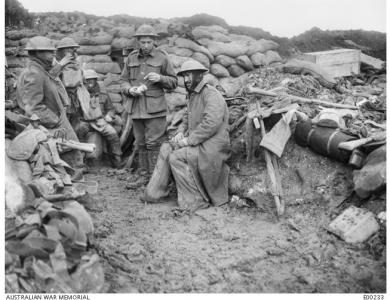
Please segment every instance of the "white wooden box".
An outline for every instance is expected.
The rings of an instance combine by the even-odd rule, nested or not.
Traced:
[[[303,59],[314,63],[320,66],[329,73],[335,77],[351,76],[351,75],[360,73],[360,57],[361,51],[353,49],[338,49],[334,50],[316,52],[304,53],[302,56]]]

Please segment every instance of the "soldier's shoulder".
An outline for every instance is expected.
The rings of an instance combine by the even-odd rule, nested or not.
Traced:
[[[165,50],[158,48],[156,48],[156,52],[160,54],[161,55],[169,57],[167,56],[169,56],[167,52]]]
[[[139,53],[139,49],[134,49],[134,50],[130,52],[128,56],[130,57],[133,56],[137,56]]]

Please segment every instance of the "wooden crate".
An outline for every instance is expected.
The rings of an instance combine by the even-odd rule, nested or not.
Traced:
[[[324,51],[316,52],[304,53],[302,56],[303,59],[317,64],[333,76],[336,77],[350,76],[351,75],[360,73],[360,59],[361,51],[353,49],[337,49],[335,50]]]

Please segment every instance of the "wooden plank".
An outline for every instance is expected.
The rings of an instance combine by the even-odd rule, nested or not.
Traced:
[[[384,63],[385,62],[381,60],[367,55],[363,53],[361,53],[360,60],[361,58],[361,62],[369,65],[377,69],[382,69],[382,67]]]

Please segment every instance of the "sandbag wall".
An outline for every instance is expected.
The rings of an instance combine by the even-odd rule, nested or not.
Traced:
[[[256,40],[248,36],[231,34],[226,29],[216,25],[210,26],[197,26],[190,31],[182,32],[176,28],[186,28],[177,24],[163,21],[158,21],[154,26],[157,32],[162,37],[157,42],[158,48],[167,52],[171,59],[175,70],[179,70],[184,61],[191,59],[197,60],[210,70],[205,79],[214,86],[220,86],[226,97],[231,97],[237,94],[247,77],[249,72],[259,67],[276,63],[282,60],[276,51],[278,44],[270,40],[261,39]],[[111,53],[118,50],[135,49],[138,45],[133,37],[137,26],[124,24],[117,24],[110,20],[100,19],[93,24],[71,28],[73,32],[49,32],[44,34],[55,42],[66,36],[72,37],[80,44],[78,60],[83,69],[94,69],[99,75],[99,83],[106,88],[114,104],[118,118],[116,129],[120,129],[125,120],[124,107],[123,108],[124,97],[120,94],[119,77],[121,70],[120,65],[112,59]],[[18,75],[27,62],[26,53],[23,49],[28,39],[33,36],[38,35],[34,30],[6,31],[6,51],[8,66],[12,72]],[[167,94],[169,114],[168,119],[173,119],[172,113],[181,110],[186,104],[186,92],[182,79],[180,79],[178,88],[174,91]]]

